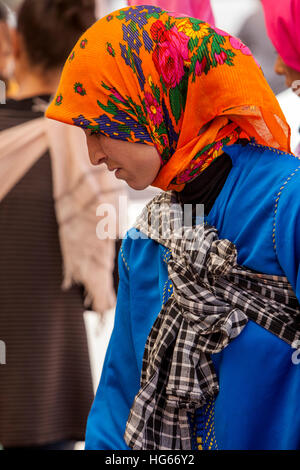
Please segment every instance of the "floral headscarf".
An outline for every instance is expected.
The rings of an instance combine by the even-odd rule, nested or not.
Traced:
[[[300,0],[276,0],[275,2],[272,0],[262,0],[268,33],[277,51],[288,66],[300,72]]]
[[[119,10],[99,20],[81,37],[66,62],[56,96],[46,113],[46,117],[78,126],[117,139],[155,145],[161,157],[161,168],[153,184],[163,190],[174,189],[178,191],[182,190],[186,182],[191,181],[205,169],[213,160],[224,152],[224,147],[233,143],[240,137],[253,138],[259,143],[288,151],[290,131],[279,105],[249,49],[237,39],[197,19],[182,17],[174,17],[154,6],[136,6]]]

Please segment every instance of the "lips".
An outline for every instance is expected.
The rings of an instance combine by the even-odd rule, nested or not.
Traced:
[[[107,159],[106,157],[102,157],[102,158],[98,160],[97,165],[100,165],[104,163],[106,164],[108,170],[111,172],[115,171],[120,169],[120,167],[113,167],[108,164]]]
[[[112,172],[113,171],[119,170],[121,168],[117,167],[112,167],[112,168],[108,166],[107,165],[108,170]]]

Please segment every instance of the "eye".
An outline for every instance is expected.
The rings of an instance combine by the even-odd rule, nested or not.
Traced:
[[[91,130],[90,135],[90,136],[94,136],[99,138],[101,134],[100,133],[98,130]]]

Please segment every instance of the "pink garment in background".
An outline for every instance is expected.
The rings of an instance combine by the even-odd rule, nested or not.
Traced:
[[[128,0],[128,4],[131,6],[138,5],[152,5],[157,6],[169,12],[173,12],[200,19],[214,26],[215,24],[213,12],[211,7],[210,0]]]
[[[266,23],[268,34],[275,48],[285,63],[288,66],[300,72],[300,0],[261,0],[264,10]]]

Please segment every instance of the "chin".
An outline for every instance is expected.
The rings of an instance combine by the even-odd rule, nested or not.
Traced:
[[[140,191],[145,189],[150,185],[146,184],[143,184],[135,182],[127,181],[126,181],[129,187],[130,187],[135,190]]]

